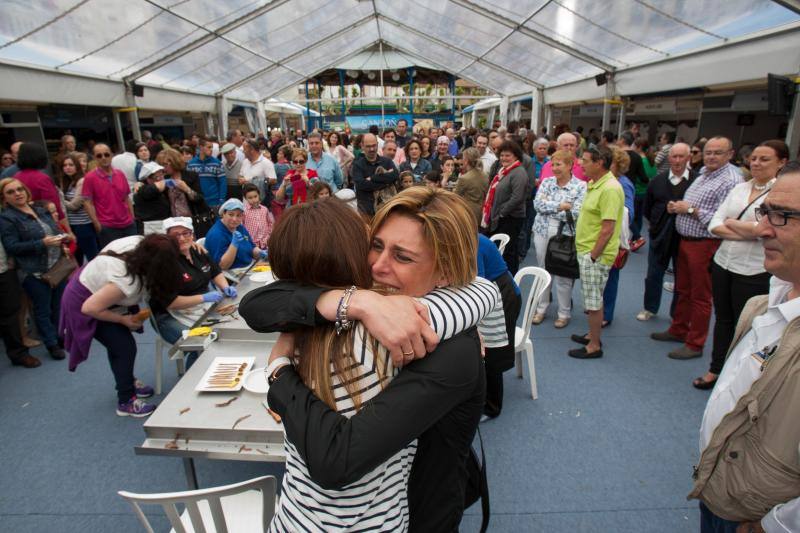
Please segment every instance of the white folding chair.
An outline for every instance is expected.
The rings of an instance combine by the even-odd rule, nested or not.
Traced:
[[[523,315],[522,327],[515,327],[515,365],[517,373],[517,377],[521,379],[523,375],[521,356],[523,350],[526,354],[527,362],[531,384],[531,394],[534,401],[538,396],[534,358],[534,349],[531,334],[532,318],[545,289],[550,285],[551,277],[547,271],[538,267],[526,267],[519,270],[513,278],[522,291],[523,281],[528,277],[532,278],[530,288],[525,299],[525,304],[523,308]]]
[[[120,490],[118,494],[130,502],[137,517],[148,533],[154,533],[152,526],[139,505],[161,505],[173,528],[170,532],[183,533],[206,532],[227,533],[254,532],[262,533],[267,530],[275,511],[277,482],[275,476],[264,476],[231,485],[180,492],[156,494],[136,494]],[[176,504],[184,504],[185,510],[179,516]]]
[[[498,233],[491,236],[490,239],[491,241],[496,243],[498,247],[500,254],[502,255],[507,245],[510,241],[509,235],[502,233]]]

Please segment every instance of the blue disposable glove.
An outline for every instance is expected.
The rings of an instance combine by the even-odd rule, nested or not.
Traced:
[[[231,298],[236,298],[238,293],[235,287],[231,286],[229,286],[224,289],[223,290],[223,294],[228,297]]]
[[[241,244],[247,241],[247,239],[239,230],[233,232],[231,244],[235,247],[238,248],[242,245]]]
[[[202,295],[202,299],[204,303],[216,303],[220,302],[223,298],[223,294],[217,291],[210,291]]]
[[[175,180],[170,178],[164,180],[167,187],[170,188],[174,188],[175,186]]]
[[[261,250],[259,254],[259,259],[263,261],[264,259],[265,261],[268,257],[268,251],[266,250]]]

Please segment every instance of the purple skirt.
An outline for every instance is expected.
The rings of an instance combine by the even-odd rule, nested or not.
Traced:
[[[69,354],[69,371],[74,372],[79,364],[88,359],[91,343],[95,333],[97,323],[96,319],[85,314],[81,310],[83,304],[93,293],[81,283],[79,279],[82,267],[71,276],[62,296],[59,325],[59,336],[64,339],[64,346]]]

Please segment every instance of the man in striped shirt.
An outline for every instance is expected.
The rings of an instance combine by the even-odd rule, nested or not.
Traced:
[[[683,200],[668,202],[666,211],[676,215],[676,229],[681,238],[676,269],[676,291],[678,299],[670,328],[666,331],[650,334],[654,340],[680,342],[684,345],[667,355],[674,359],[687,359],[700,357],[707,337],[712,307],[712,300],[710,264],[721,240],[708,231],[708,225],[717,209],[733,187],[742,180],[737,169],[729,162],[733,152],[731,140],[723,137],[712,137],[704,147],[704,167],[685,193]]]

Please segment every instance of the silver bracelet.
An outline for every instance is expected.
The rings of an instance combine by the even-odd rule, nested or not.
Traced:
[[[344,291],[344,293],[339,302],[336,315],[335,327],[337,335],[339,335],[344,331],[350,330],[352,326],[352,322],[348,320],[347,313],[352,296],[356,290],[356,286],[352,286]]]

